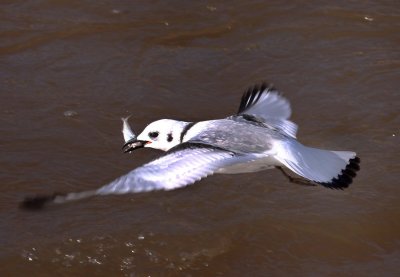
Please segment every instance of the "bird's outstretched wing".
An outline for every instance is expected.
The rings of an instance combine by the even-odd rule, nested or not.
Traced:
[[[289,101],[280,94],[271,84],[264,83],[260,86],[256,85],[246,90],[241,99],[240,105],[238,110],[237,115],[242,116],[249,120],[256,120],[264,123],[271,128],[275,128],[283,132],[289,136],[296,138],[297,125],[287,119],[291,116],[291,109]]]
[[[141,192],[156,190],[171,190],[189,185],[209,175],[211,175],[218,169],[237,162],[239,159],[235,154],[226,150],[214,147],[206,144],[186,142],[175,147],[168,151],[165,155],[134,170],[125,175],[120,177],[109,184],[97,190],[97,194],[117,194]]]
[[[217,148],[207,144],[186,142],[175,147],[170,150],[163,156],[155,160],[133,170],[127,174],[120,177],[108,184],[100,188],[95,190],[62,194],[45,195],[26,198],[21,204],[21,207],[28,209],[39,209],[48,203],[63,203],[99,195],[134,193],[156,190],[170,190],[186,186],[214,173],[219,169],[238,163],[249,161],[255,158],[251,156],[239,155],[221,148]]]
[[[288,119],[291,114],[291,109],[289,101],[282,96],[281,95],[276,88],[275,88],[270,84],[264,83],[260,86],[256,85],[247,89],[244,93],[241,99],[240,105],[237,114],[247,114],[256,116],[256,117],[265,119],[272,118]]]

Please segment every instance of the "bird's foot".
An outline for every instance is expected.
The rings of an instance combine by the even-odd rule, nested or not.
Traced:
[[[300,178],[296,178],[291,176],[287,173],[286,173],[282,167],[278,166],[279,167],[275,167],[280,171],[281,171],[284,176],[287,177],[290,182],[293,183],[305,186],[316,186],[317,184],[311,181]]]

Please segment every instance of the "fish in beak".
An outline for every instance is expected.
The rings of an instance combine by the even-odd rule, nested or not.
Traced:
[[[124,142],[127,143],[132,140],[136,138],[137,136],[130,126],[128,122],[128,120],[130,116],[126,117],[121,119],[123,123],[122,132],[123,134]]]
[[[133,131],[128,122],[129,116],[128,117],[122,118],[121,119],[123,122],[123,126],[122,131],[125,144],[123,145],[122,149],[124,153],[130,153],[137,149],[142,148],[148,143],[150,142],[146,141],[137,140],[137,136],[135,132]]]
[[[138,140],[134,139],[131,139],[123,145],[122,149],[124,153],[130,153],[137,149],[143,148],[146,144],[151,143],[147,141]]]

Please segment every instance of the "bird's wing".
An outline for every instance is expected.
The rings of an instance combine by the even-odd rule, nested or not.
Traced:
[[[28,197],[21,203],[21,207],[25,209],[41,209],[45,204],[54,203],[58,204],[88,198],[97,195],[135,193],[156,190],[171,190],[189,185],[205,177],[214,173],[219,169],[227,167],[234,164],[247,162],[258,158],[253,155],[239,155],[229,151],[206,144],[186,142],[179,145],[171,149],[163,156],[140,167],[133,170],[127,174],[96,190],[77,192],[73,192],[65,194],[56,193],[49,195],[40,195],[32,197]]]
[[[291,109],[289,101],[282,96],[280,94],[273,86],[269,84],[264,83],[260,86],[256,85],[250,88],[243,94],[237,114],[246,114],[253,115],[259,118],[265,119],[272,118],[288,119],[291,114]]]
[[[291,109],[289,101],[285,98],[271,85],[265,83],[260,86],[257,85],[248,89],[243,95],[240,104],[237,115],[248,116],[246,119],[260,121],[270,127],[275,128],[296,139],[297,125],[287,119],[291,116]]]
[[[309,180],[330,188],[341,189],[348,187],[351,183],[357,172],[360,168],[360,160],[356,155],[356,153],[348,151],[332,151],[307,147],[294,140],[288,141],[277,141],[274,145],[274,149],[276,152],[274,158],[291,170],[297,174]]]
[[[217,170],[235,163],[242,162],[251,157],[239,156],[232,152],[227,151],[223,149],[204,144],[187,142],[179,145],[170,150],[163,156],[132,171],[125,175],[120,177],[109,184],[97,190],[97,194],[116,194],[131,193],[158,190],[171,190],[189,185],[207,176],[211,175]]]

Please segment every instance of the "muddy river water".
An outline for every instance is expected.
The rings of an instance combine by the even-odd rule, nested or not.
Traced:
[[[0,1],[0,276],[400,276],[400,271],[400,5],[398,1],[104,1],[48,0]],[[361,159],[361,170],[349,189],[341,191],[318,187],[304,187],[290,183],[277,170],[235,175],[215,175],[186,188],[173,191],[102,197],[47,208],[37,213],[18,210],[18,203],[27,195],[95,189],[161,154],[155,150],[140,150],[131,155],[122,154],[121,117],[131,115],[130,122],[138,133],[150,122],[164,117],[193,121],[225,117],[236,112],[242,93],[247,87],[264,80],[271,82],[292,102],[293,120],[300,126],[298,137],[304,144],[321,148],[356,151]]]

